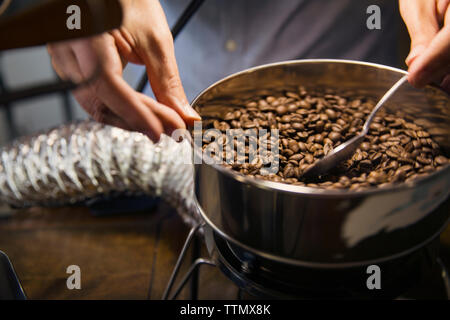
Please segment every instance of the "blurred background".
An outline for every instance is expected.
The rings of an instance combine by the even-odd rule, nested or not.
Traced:
[[[21,101],[4,106],[0,109],[0,146],[3,146],[17,137],[30,134],[53,127],[57,126],[63,123],[86,119],[89,117],[79,105],[70,93],[64,94],[55,94]],[[0,52],[0,91],[4,88],[17,88],[26,85],[36,84],[42,81],[55,80],[57,76],[52,68],[49,56],[45,47],[33,47],[33,48],[9,50],[4,52]],[[143,67],[135,65],[128,65],[124,71],[124,77],[131,85],[135,86],[138,79],[143,71]]]
[[[0,107],[0,146],[4,146],[16,138],[21,136],[28,135],[57,126],[64,123],[87,119],[87,115],[70,93],[62,93],[24,100]],[[49,56],[44,46],[21,49],[0,51],[0,92],[4,89],[11,89],[57,79],[57,75],[52,68]],[[409,37],[403,23],[400,23],[400,30],[392,30],[392,32],[399,32],[398,42],[399,50],[398,64],[393,67],[407,68],[403,62],[409,51]],[[129,64],[124,71],[124,78],[131,86],[136,87],[144,70],[142,66]],[[168,4],[162,1],[169,25],[173,26],[186,5],[182,3],[172,8],[167,8]],[[190,41],[182,32],[180,38],[175,45],[180,64],[180,72],[182,79],[186,72],[183,68],[183,45],[186,46],[186,41]],[[22,9],[20,7],[34,2],[29,0],[12,1],[7,13]],[[201,22],[194,20],[186,27],[196,29]],[[188,96],[191,100],[198,92],[187,91]],[[147,83],[146,93],[152,95]],[[212,3],[206,3],[206,9]]]

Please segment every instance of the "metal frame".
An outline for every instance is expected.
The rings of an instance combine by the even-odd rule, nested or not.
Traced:
[[[203,222],[202,224],[198,224],[192,227],[186,239],[173,270],[167,286],[162,296],[162,300],[171,300],[176,299],[179,294],[186,284],[191,277],[193,277],[193,284],[191,288],[191,299],[196,300],[198,292],[198,270],[201,265],[205,265],[216,266],[216,263],[212,259],[202,258],[196,258],[199,250],[195,248],[195,238],[198,231],[206,225]],[[171,296],[170,294],[185,256],[193,240],[194,240],[194,252],[193,256],[194,260],[189,269],[185,274],[179,284],[174,291],[174,292]]]

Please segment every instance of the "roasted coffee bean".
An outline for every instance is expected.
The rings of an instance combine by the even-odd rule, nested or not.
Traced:
[[[292,128],[298,131],[300,130],[304,130],[304,125],[302,123],[298,122],[293,122],[291,125]]]
[[[275,110],[278,115],[283,115],[287,113],[288,111],[287,107],[285,106],[278,106]]]
[[[314,159],[313,155],[309,154],[307,154],[304,158],[305,162],[309,164],[313,163]]]
[[[415,159],[420,163],[426,165],[431,164],[432,160],[428,158],[427,158],[424,156],[419,156]]]
[[[423,128],[419,122],[414,123],[409,116],[404,118],[404,113],[388,114],[382,109],[376,116],[364,141],[351,158],[321,177],[304,179],[302,175],[309,166],[361,131],[363,124],[376,102],[361,96],[339,96],[329,91],[325,94],[309,91],[302,87],[297,90],[275,92],[243,101],[233,98],[233,103],[227,104],[227,112],[219,116],[204,116],[205,129],[214,128],[221,132],[222,136],[216,137],[217,133],[209,132],[203,136],[203,149],[209,151],[214,158],[233,159],[233,164],[223,164],[227,168],[255,178],[317,188],[342,189],[346,188],[356,191],[371,187],[382,188],[391,184],[409,181],[431,173],[449,164],[449,160],[442,152],[428,131]],[[229,145],[226,133],[231,128],[248,130],[243,135],[244,143],[235,140]],[[268,133],[259,138],[246,136],[252,129],[257,133],[259,129],[279,129],[279,141]],[[270,162],[259,157],[267,157],[273,161],[279,161],[279,170],[268,169],[264,165]],[[272,147],[278,147],[278,154],[273,154]],[[267,148],[262,149],[259,143],[267,143]],[[227,145],[221,152],[221,145]],[[258,158],[251,157],[253,152]]]
[[[328,138],[332,140],[334,142],[336,142],[340,140],[341,138],[341,134],[337,132],[331,132],[328,136]]]
[[[446,157],[442,156],[438,156],[434,159],[436,163],[436,164],[440,165],[444,165],[448,163],[448,159]]]
[[[297,153],[298,152],[300,148],[298,143],[294,140],[290,140],[288,144],[289,149],[291,150],[295,153]]]
[[[379,140],[382,142],[386,142],[389,138],[390,136],[389,134],[385,134],[381,136],[380,136]]]
[[[285,115],[281,117],[280,121],[283,123],[290,123],[292,118],[290,115]]]
[[[307,151],[307,147],[305,143],[304,142],[300,142],[298,143],[300,151],[304,152]]]
[[[366,142],[362,142],[360,146],[361,150],[368,151],[369,151],[371,147],[370,144],[371,143]]]
[[[290,157],[289,156],[289,160],[299,161],[304,158],[304,155],[299,153],[298,153],[296,154],[295,154]]]
[[[327,109],[325,112],[329,119],[333,120],[337,118],[337,114],[334,110],[330,109]]]
[[[295,174],[294,167],[292,165],[288,164],[285,168],[283,172],[284,178],[290,178],[295,176]]]
[[[314,141],[317,143],[322,143],[323,141],[323,136],[320,134],[316,134],[314,137]]]

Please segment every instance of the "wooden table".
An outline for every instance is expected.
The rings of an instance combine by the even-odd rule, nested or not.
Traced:
[[[183,243],[189,230],[170,207],[161,203],[157,208],[149,212],[118,216],[95,217],[85,207],[72,207],[54,209],[34,208],[17,211],[9,218],[0,219],[0,249],[10,257],[27,295],[31,299],[159,299],[162,295]],[[199,299],[236,299],[238,292],[237,287],[222,275],[218,269],[203,265],[200,275]],[[66,282],[68,275],[65,269],[70,265],[78,265],[81,269],[81,290],[67,290]],[[441,236],[443,257],[450,266],[450,227]],[[188,298],[189,288],[185,288],[179,298]],[[183,265],[183,270],[187,269],[189,260]]]
[[[0,220],[0,249],[8,255],[14,265],[16,272],[29,299],[160,299],[187,234],[189,230],[173,210],[165,204],[161,204],[153,211],[121,216],[94,217],[87,208],[77,207],[52,209],[34,208],[18,211],[10,218]],[[208,266],[202,266],[200,282],[199,298],[234,299],[237,295],[237,288],[216,269]],[[66,268],[71,265],[78,265],[81,270],[81,290],[68,290],[66,284],[67,277]],[[180,298],[187,298],[189,294],[189,286],[181,293]],[[186,270],[191,259],[187,259],[182,271]],[[221,290],[210,290],[218,287]]]

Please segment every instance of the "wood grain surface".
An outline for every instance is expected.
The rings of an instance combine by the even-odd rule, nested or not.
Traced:
[[[162,295],[184,241],[189,230],[173,210],[167,204],[161,204],[150,212],[102,217],[93,216],[85,207],[71,207],[53,209],[37,208],[16,211],[9,217],[0,218],[0,249],[8,255],[12,262],[28,298],[33,299],[160,299]],[[199,279],[199,299],[236,299],[238,292],[237,287],[217,269],[209,266],[202,266]],[[67,290],[66,282],[68,275],[65,269],[70,265],[78,265],[81,269],[81,290]],[[450,267],[450,227],[441,236],[441,257]],[[191,261],[192,252],[189,252],[181,271],[186,271]],[[179,296],[184,299],[191,297],[188,285]],[[207,256],[204,247],[201,255]]]
[[[94,217],[87,208],[79,207],[51,209],[41,208],[33,208],[14,212],[13,217],[0,219],[0,249],[8,255],[29,299],[160,299],[167,283],[189,229],[169,206],[163,204],[151,212],[144,212],[122,216]],[[237,287],[228,281],[217,269],[203,265],[200,274],[200,283],[199,298],[208,299],[234,299],[237,295]],[[67,276],[66,269],[69,265],[78,265],[81,270],[81,290],[68,290],[66,284]],[[181,293],[180,298],[189,298],[189,286]],[[191,255],[189,252],[188,257],[183,265],[182,272],[187,270]]]

